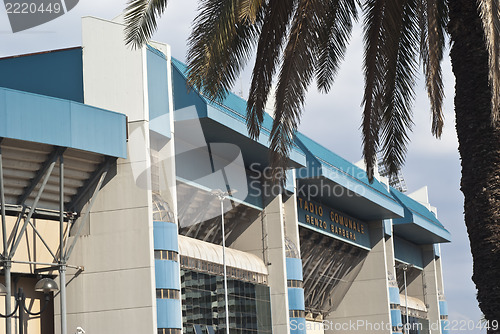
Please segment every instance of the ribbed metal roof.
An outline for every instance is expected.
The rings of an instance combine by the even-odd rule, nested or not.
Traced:
[[[222,247],[218,245],[191,238],[179,235],[179,254],[181,255],[222,265],[223,264]],[[226,248],[226,266],[266,275],[268,275],[267,267],[261,259],[255,255],[241,251],[229,248]]]
[[[44,167],[58,148],[51,145],[5,138],[1,143],[4,180],[6,207],[7,211],[17,211],[21,210],[23,196],[32,186],[43,171]],[[64,202],[67,207],[79,194],[93,174],[104,161],[105,156],[98,154],[68,148],[63,152],[64,164]],[[41,214],[59,210],[59,161],[57,161],[37,206],[37,213]],[[31,207],[42,182],[38,182],[26,199],[24,205]]]
[[[418,298],[409,296],[407,296],[408,304],[408,308],[424,312],[427,312],[427,308],[424,302]],[[406,308],[406,303],[405,296],[404,294],[400,294],[400,304],[402,308]]]

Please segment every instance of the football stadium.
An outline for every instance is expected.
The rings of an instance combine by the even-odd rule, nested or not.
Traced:
[[[215,102],[187,85],[187,66],[171,56],[169,45],[154,41],[136,51],[124,46],[123,24],[92,17],[82,18],[82,46],[0,58],[0,165],[1,217],[0,328],[3,333],[258,334],[393,333],[446,333],[448,314],[444,291],[439,244],[451,241],[449,233],[437,218],[437,209],[430,205],[426,187],[412,193],[398,191],[379,170],[371,184],[362,163],[352,164],[301,133],[295,134],[283,185],[274,182],[269,162],[269,140],[272,118],[266,114],[259,139],[250,139],[246,124],[246,101],[233,93]]]

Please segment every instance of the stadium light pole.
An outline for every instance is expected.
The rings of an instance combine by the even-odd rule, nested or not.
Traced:
[[[225,303],[226,323],[226,334],[229,334],[229,314],[228,299],[227,276],[226,258],[225,245],[225,229],[224,224],[225,226],[224,215],[224,201],[230,193],[226,192],[219,189],[215,189],[210,193],[215,196],[219,199],[220,203],[221,213],[221,219],[222,241],[223,265],[223,270],[224,292]]]
[[[403,271],[404,282],[405,298],[406,318],[406,323],[404,327],[406,333],[408,332],[409,320],[408,305],[407,286],[407,280],[406,273],[408,269],[413,267],[413,264],[405,264],[401,263],[396,266],[397,269],[402,269]]]

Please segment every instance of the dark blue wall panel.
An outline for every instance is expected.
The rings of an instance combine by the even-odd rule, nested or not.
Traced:
[[[15,57],[11,57],[0,59],[0,87],[4,87],[24,91],[80,102],[84,103],[83,84],[83,75],[82,48],[75,48]]]

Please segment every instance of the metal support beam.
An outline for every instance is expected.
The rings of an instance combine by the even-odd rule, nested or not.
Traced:
[[[215,230],[221,225],[217,222],[218,223],[214,224],[206,234],[202,240],[203,241],[208,241],[209,237],[211,236],[214,231]]]
[[[54,261],[57,261],[57,257],[56,256],[52,251],[37,229],[35,225],[30,221],[29,220],[29,224],[32,228],[41,241],[53,258]]]
[[[9,255],[9,259],[12,259],[21,241],[22,237],[31,218],[37,206],[39,200],[44,190],[50,176],[57,160],[53,160],[50,164],[46,172],[42,183],[39,189],[32,206],[28,214],[16,240],[12,247]]]
[[[316,280],[310,289],[310,290],[315,292],[315,297],[312,297],[312,302],[310,303],[313,307],[314,306],[320,297],[322,293],[321,287],[319,287],[316,291],[316,286],[321,282],[323,277],[325,277],[327,273],[329,273],[332,268],[336,265],[335,261],[331,261],[331,258],[330,260],[331,262],[326,265],[325,265],[323,270],[318,276]],[[330,282],[329,280],[327,284],[323,284],[323,287],[327,286]],[[334,276],[333,273],[330,277],[330,278]],[[326,255],[325,258],[329,258]]]
[[[74,236],[73,242],[71,244],[67,249],[65,252],[64,257],[64,262],[65,262],[69,259],[82,231],[85,221],[91,209],[99,191],[106,176],[108,171],[108,169],[104,169],[106,170],[103,170],[97,185],[91,198],[90,202],[84,215],[81,220],[77,230],[77,232]]]
[[[60,301],[61,323],[61,334],[67,334],[67,330],[66,309],[66,266],[62,264],[59,268],[60,291]]]
[[[110,157],[106,157],[105,161],[100,165],[94,173],[90,176],[82,187],[78,189],[77,194],[71,199],[70,203],[66,206],[67,211],[73,211],[80,206],[81,206],[82,202],[87,194],[90,190],[96,183],[99,179],[103,172],[108,171],[110,166],[111,166],[112,162],[116,161],[116,158]]]
[[[4,190],[3,167],[3,162],[2,149],[0,145],[0,195],[1,215],[2,231],[3,251],[3,255],[4,259],[7,255],[7,251],[8,247],[7,245],[6,224],[5,194]],[[3,139],[4,138],[0,138],[0,144]]]
[[[181,208],[180,209],[178,213],[178,216],[181,217],[184,215],[190,206],[191,202],[192,204],[194,199],[199,192],[196,188],[192,190],[190,194],[187,195],[188,199],[184,200],[181,202],[186,204]]]
[[[59,240],[60,238],[59,247],[59,257],[60,263],[64,264],[64,251],[65,247],[64,242],[64,157],[60,155],[59,160],[59,170],[60,168],[59,177],[59,197],[60,195],[59,206],[60,215],[59,224]]]
[[[67,325],[66,302],[66,261],[64,251],[65,247],[64,246],[64,160],[63,156],[59,156],[59,165],[60,169],[59,178],[59,191],[60,199],[59,204],[60,218],[59,222],[60,242],[59,249],[60,265],[59,269],[60,287],[60,301],[61,323],[61,334],[67,334]]]
[[[56,161],[58,157],[62,155],[66,149],[62,147],[56,147],[56,149],[50,154],[48,158],[43,164],[35,176],[31,181],[30,185],[26,187],[22,195],[20,195],[17,201],[19,205],[23,205],[28,197],[29,197],[40,181],[50,167]],[[37,205],[32,205],[35,207]]]
[[[3,259],[6,259],[8,255],[8,248],[6,226],[5,194],[4,190],[3,167],[3,159],[1,145],[0,147],[0,196],[1,214],[2,234],[3,250],[2,255]],[[10,314],[11,310],[11,272],[10,274],[11,265],[10,261],[4,260],[4,266],[5,284],[7,292],[5,298],[5,310],[6,314]],[[6,325],[5,329],[7,334],[11,334],[11,322],[10,318],[5,319]],[[0,136],[0,145],[3,140]]]
[[[7,292],[5,296],[5,308],[6,314],[10,314],[11,310],[12,287],[11,274],[11,262],[7,260],[3,263],[4,269],[5,281],[5,285]],[[6,321],[5,326],[6,324],[6,334],[11,334],[12,332],[12,327],[11,318],[6,318],[5,321]]]
[[[59,268],[61,266],[58,264],[54,263],[50,263],[31,261],[23,261],[13,260],[9,263],[16,264],[22,264],[37,265],[41,265],[53,267],[55,268],[54,270]],[[71,268],[84,271],[84,266],[80,266],[68,265],[67,263],[66,268]],[[35,269],[35,273],[40,272],[49,271],[53,269],[47,268],[41,268],[39,269]]]

